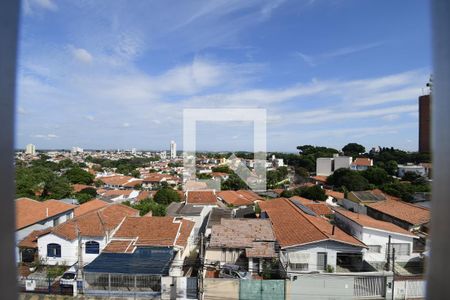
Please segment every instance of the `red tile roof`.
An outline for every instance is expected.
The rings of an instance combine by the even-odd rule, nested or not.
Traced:
[[[387,222],[378,220],[370,217],[364,214],[360,214],[352,212],[347,210],[341,209],[335,209],[335,212],[356,223],[364,227],[369,228],[392,232],[410,236],[416,236],[408,231],[394,224]]]
[[[226,191],[222,191],[217,193],[217,196],[220,198],[227,204],[235,206],[243,206],[252,205],[255,201],[260,200],[262,200],[262,198],[254,192],[246,190],[242,190],[234,191],[228,190]]]
[[[16,200],[16,230],[24,228],[36,223],[57,215],[73,210],[77,206],[70,204],[57,200],[37,201],[32,199],[26,198],[20,198]]]
[[[100,177],[97,179],[101,181],[105,184],[112,185],[122,186],[131,180],[135,179],[135,178],[130,176],[116,175],[112,175],[114,176],[108,176]]]
[[[90,237],[102,237],[113,230],[128,216],[139,216],[139,211],[127,206],[120,204],[110,204],[104,207],[79,216],[57,226],[52,229],[51,233],[68,240],[74,240],[77,236],[78,229],[81,236]]]
[[[334,235],[333,232],[333,225],[323,218],[318,216],[312,216],[305,213],[295,206],[289,199],[282,198],[272,200],[259,203],[261,210],[267,213],[271,221],[276,237],[282,248],[290,247],[329,240],[356,246],[359,247],[366,247],[362,242],[346,233],[337,227],[334,228]]]
[[[95,199],[91,200],[82,204],[75,208],[74,212],[74,216],[77,217],[92,211],[97,210],[103,207],[108,205],[108,203],[104,201],[98,199]]]
[[[325,194],[328,196],[330,196],[336,199],[344,199],[344,193],[331,190],[327,189],[325,189]]]
[[[88,185],[80,184],[73,184],[72,187],[74,192],[76,193],[88,188],[96,189],[96,187]]]
[[[33,231],[27,236],[19,242],[18,246],[24,248],[37,248],[37,241],[38,237],[39,237],[50,232],[52,228],[50,227],[45,229],[39,230],[35,230]]]
[[[317,176],[313,176],[312,179],[317,180],[315,181],[325,182],[327,181],[327,177],[329,176],[318,175]]]
[[[186,198],[186,203],[191,204],[209,205],[213,205],[217,204],[217,198],[214,191],[187,191]]]
[[[173,246],[186,247],[188,238],[193,229],[194,223],[193,221],[182,219],[176,219],[172,217],[127,217],[114,235],[113,241],[126,239],[133,240],[133,247],[138,246]]]
[[[369,158],[356,158],[352,163],[352,165],[363,166],[372,166],[373,164],[373,160]]]
[[[369,207],[384,214],[391,216],[399,220],[401,220],[413,225],[419,225],[427,223],[430,221],[430,209],[420,206],[419,206],[404,202],[400,200],[395,200],[389,197],[384,201],[373,203],[367,204],[365,205]]]

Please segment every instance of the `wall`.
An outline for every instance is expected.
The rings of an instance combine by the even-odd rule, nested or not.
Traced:
[[[333,159],[331,158],[317,158],[316,163],[316,175],[321,176],[328,176],[332,174],[333,173],[332,168],[332,163]]]
[[[239,300],[239,287],[240,287],[238,279],[223,279],[209,278],[205,278],[203,282],[204,297],[202,298],[205,300],[229,299],[232,300],[234,299]]]
[[[78,243],[77,239],[70,241],[50,233],[46,235],[42,236],[38,239],[38,249],[39,257],[44,260],[46,264],[53,265],[58,264],[71,265],[75,264],[78,260]],[[87,238],[83,237],[82,242],[83,264],[85,265],[93,261],[99,254],[86,254],[84,244],[88,241],[94,241],[99,242],[100,249],[100,253],[105,248],[106,242],[104,238]],[[51,243],[56,243],[61,245],[61,257],[47,257],[47,245]]]
[[[343,199],[341,203],[343,207],[349,210],[359,213],[365,214],[367,213],[367,209],[366,206],[360,204],[348,199]],[[351,197],[350,195],[349,193],[349,197]]]
[[[327,253],[327,265],[331,266],[336,270],[337,253],[362,253],[362,248],[352,246],[341,243],[330,241],[325,241],[317,243],[285,249],[280,253],[280,259],[283,265],[287,265],[287,269],[288,273],[291,272],[290,277],[291,277],[296,273],[300,273],[302,271],[292,270],[289,265],[289,254],[294,253],[300,253],[309,254],[309,259],[307,259],[308,266],[308,270],[304,272],[317,271],[317,253],[322,252]]]

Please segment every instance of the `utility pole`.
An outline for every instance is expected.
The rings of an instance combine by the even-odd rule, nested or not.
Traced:
[[[392,251],[392,268],[393,272],[392,289],[392,300],[394,300],[395,292],[394,288],[395,282],[395,248],[393,248]]]
[[[77,283],[81,278],[82,285],[81,283],[82,289],[83,292],[84,278],[83,265],[82,246],[82,240],[79,228],[78,229],[78,225],[76,228],[77,233],[78,249],[78,261],[77,276],[76,285],[74,288],[74,294],[76,289],[78,289],[78,285]]]
[[[200,262],[198,270],[198,294],[199,298],[197,299],[202,300],[203,298],[203,276],[204,256],[204,237],[203,232],[200,236],[200,245],[199,258]]]
[[[387,253],[387,259],[386,270],[389,271],[390,269],[390,257],[391,241],[391,236],[390,234],[388,238]]]

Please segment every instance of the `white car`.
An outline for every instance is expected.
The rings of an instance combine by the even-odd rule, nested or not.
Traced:
[[[64,273],[60,279],[60,286],[74,286],[72,285],[76,282],[77,276],[77,272],[75,268],[75,267],[72,266],[71,268]]]

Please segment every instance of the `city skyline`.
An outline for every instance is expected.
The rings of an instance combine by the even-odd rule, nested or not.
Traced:
[[[32,143],[39,149],[69,149],[74,146],[89,149],[165,149],[172,138],[182,150],[182,108],[247,107],[268,109],[268,151],[294,152],[297,145],[308,144],[329,146],[339,149],[349,142],[357,142],[369,149],[373,146],[391,146],[407,150],[418,150],[418,97],[425,92],[431,65],[428,5],[422,1],[361,3],[357,1],[248,1],[204,2],[176,5],[167,2],[137,3],[132,7],[126,2],[78,3],[28,0],[24,2],[19,62],[16,149]],[[250,123],[225,124],[200,124],[197,148],[207,151],[251,150],[253,137]]]

